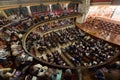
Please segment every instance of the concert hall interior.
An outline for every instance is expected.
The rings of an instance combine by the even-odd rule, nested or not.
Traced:
[[[120,80],[120,0],[0,0],[0,80]]]

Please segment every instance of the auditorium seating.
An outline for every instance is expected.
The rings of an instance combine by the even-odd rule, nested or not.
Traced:
[[[40,22],[45,21],[44,19],[43,21],[41,17],[31,16],[25,16],[24,18],[18,19],[18,17],[13,20],[11,20],[4,24],[2,24],[2,27],[0,29],[0,52],[1,50],[0,59],[0,65],[5,68],[9,68],[8,67],[12,68],[13,71],[14,68],[18,70],[15,72],[20,72],[20,75],[22,74],[26,75],[26,71],[25,73],[24,69],[28,69],[28,66],[30,66],[34,60],[32,56],[28,55],[24,49],[23,50],[22,41],[21,43],[23,36],[28,29],[32,26]],[[61,55],[58,54],[60,53],[56,50],[57,51],[54,51],[50,53],[47,53],[52,55],[46,55],[48,58],[48,62],[49,60],[51,64],[67,66],[69,65],[62,59]],[[69,25],[73,24],[73,20],[67,19],[63,20],[56,20],[56,23],[54,23],[51,25],[51,29],[47,30],[45,28],[45,30],[43,29],[41,32],[43,31],[44,32],[50,31],[52,29],[58,28],[63,26],[63,28],[65,24],[68,25]],[[38,57],[42,60],[46,60],[43,58],[45,58],[43,54],[41,57]],[[10,75],[6,75],[10,78],[11,78],[11,72],[7,71]],[[57,19],[55,16],[54,18],[51,18],[47,20]],[[53,43],[52,47],[56,47],[57,45]],[[4,79],[4,75],[1,75],[0,75],[0,77],[2,76]],[[50,47],[48,43],[47,47],[50,48]],[[43,48],[39,48],[39,52],[41,49]],[[13,76],[16,75],[18,74],[13,74]],[[19,78],[15,76],[15,77],[12,78]],[[42,27],[44,28],[44,26],[40,26]],[[30,45],[29,42],[28,45]],[[63,16],[58,16],[61,17]],[[5,75],[7,74],[6,72]],[[47,27],[49,27],[48,25]],[[33,37],[35,37],[34,35]],[[18,76],[20,77],[22,76]],[[24,77],[23,75],[22,77]],[[39,40],[39,37],[38,38]]]
[[[48,6],[42,4],[38,5],[34,5],[30,4],[32,6],[28,6],[26,2],[23,8],[21,5],[17,8],[12,8],[3,10],[6,14],[7,18],[0,16],[0,64],[1,68],[6,68],[4,69],[0,69],[0,79],[3,80],[6,78],[6,80],[57,80],[59,76],[59,80],[78,80],[78,72],[75,70],[78,69],[96,67],[100,66],[115,57],[120,52],[119,48],[107,42],[100,39],[98,39],[87,33],[81,30],[75,26],[75,20],[78,13],[78,3],[74,3],[68,6],[67,10],[65,7],[68,5],[61,6],[58,2],[51,11],[49,10],[48,9],[49,5],[46,5]],[[116,34],[120,34],[120,25],[103,21],[95,18],[96,19],[92,18],[87,21],[83,24],[89,27],[91,27],[95,26],[94,28],[107,31],[107,32],[111,32]],[[31,16],[30,13],[28,15],[28,7],[31,11]],[[80,1],[80,4],[82,4],[82,1]],[[53,6],[54,4],[52,4],[52,8]]]
[[[76,66],[83,66],[88,67],[101,64],[105,62],[113,57],[120,52],[119,49],[114,47],[110,44],[102,40],[98,39],[95,38],[89,35],[75,27],[70,28],[60,29],[59,30],[51,32],[46,34],[42,37],[36,33],[34,34],[33,35],[34,30],[33,32],[29,34],[29,38],[28,38],[26,43],[28,44],[27,47],[28,51],[30,50],[32,46],[36,45],[37,51],[38,49],[39,54],[42,54],[47,53],[48,55],[47,51],[49,50],[49,51],[53,50],[57,48],[59,48],[59,46],[62,46],[60,50],[61,53],[58,53],[60,54],[62,53],[64,55]],[[49,64],[50,63],[49,58],[48,56],[46,60]],[[57,65],[61,65],[63,64],[58,64],[55,62]],[[55,60],[55,57],[53,57],[54,59],[52,60]],[[54,56],[53,53],[52,56]],[[45,59],[43,58],[42,58],[43,60]],[[50,54],[53,52],[49,53]],[[30,41],[30,45],[29,43]],[[36,37],[33,37],[34,36]],[[68,46],[65,46],[66,45]]]

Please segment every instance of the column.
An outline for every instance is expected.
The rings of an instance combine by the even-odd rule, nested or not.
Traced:
[[[30,9],[30,6],[27,6],[28,13],[31,17],[32,15],[32,13]]]
[[[3,16],[7,18],[8,17],[6,13],[5,14],[4,10],[2,10],[1,13]]]
[[[79,23],[83,23],[85,20],[87,14],[89,10],[90,4],[90,0],[85,0],[83,1],[81,2],[83,3],[79,3],[78,8],[79,8],[78,11],[79,12],[83,15],[82,16],[77,18],[76,21]]]
[[[67,4],[66,2],[65,7],[68,12],[68,3]]]
[[[80,79],[77,80],[82,80],[82,73],[81,69],[77,69],[78,74],[78,78]]]
[[[52,4],[49,4],[50,12],[52,12]]]

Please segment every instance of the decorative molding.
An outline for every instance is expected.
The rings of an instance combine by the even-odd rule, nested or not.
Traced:
[[[92,2],[91,5],[111,5],[113,3],[111,2]]]

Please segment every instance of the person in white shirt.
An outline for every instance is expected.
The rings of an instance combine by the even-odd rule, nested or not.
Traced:
[[[7,53],[4,49],[1,49],[0,52],[0,59],[5,60],[7,55],[8,55],[8,51]]]

